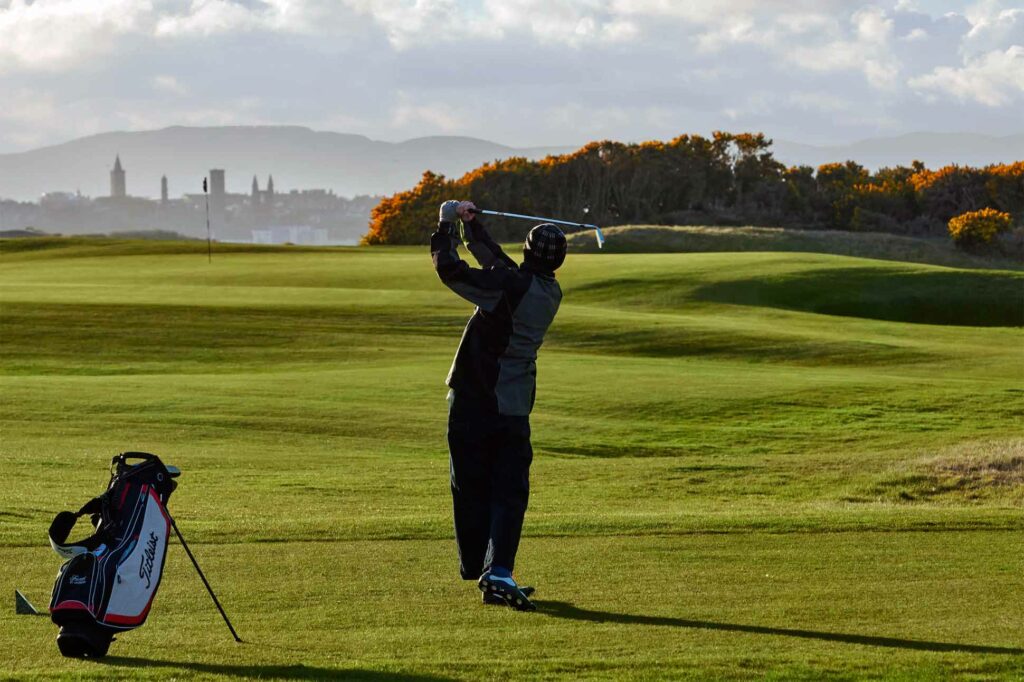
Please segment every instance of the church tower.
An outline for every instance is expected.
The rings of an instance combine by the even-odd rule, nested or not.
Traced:
[[[266,193],[266,198],[268,205],[272,205],[274,198],[274,184],[272,175],[269,175]]]
[[[169,200],[168,193],[168,183],[166,175],[163,175],[161,179],[161,204],[167,204]]]
[[[251,205],[254,207],[259,205],[260,201],[260,190],[259,190],[257,177],[258,176],[254,175],[252,180],[251,191]]]
[[[110,194],[111,198],[126,198],[126,175],[119,158],[118,154],[115,160],[115,164],[110,173]]]

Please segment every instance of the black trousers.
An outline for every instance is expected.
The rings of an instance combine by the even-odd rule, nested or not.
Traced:
[[[470,405],[460,404],[457,395],[449,408],[448,437],[450,457],[450,477],[453,500],[455,532],[459,555],[461,577],[473,581],[491,567],[498,566],[513,570],[529,495],[529,470],[532,460],[529,417],[500,415],[476,410]]]

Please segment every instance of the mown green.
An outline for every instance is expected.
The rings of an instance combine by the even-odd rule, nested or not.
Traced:
[[[540,358],[532,495],[517,575],[538,588],[539,613],[521,614],[479,604],[475,586],[457,579],[448,490],[443,379],[470,307],[438,283],[423,248],[308,249],[217,246],[210,265],[203,244],[56,240],[0,242],[0,418],[0,585],[45,606],[58,562],[44,535],[54,512],[74,507],[101,489],[110,456],[129,448],[156,452],[185,471],[170,506],[246,642],[234,645],[179,547],[170,547],[166,578],[148,624],[118,639],[104,663],[61,660],[49,621],[3,612],[0,676],[43,678],[660,679],[859,679],[1014,678],[1024,675],[1024,479],[1023,274],[1008,270],[960,269],[805,253],[573,254],[560,274],[566,297]]]

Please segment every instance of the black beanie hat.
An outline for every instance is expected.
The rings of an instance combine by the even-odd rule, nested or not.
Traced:
[[[565,234],[557,227],[549,222],[533,227],[528,234],[524,247],[524,257],[526,262],[553,271],[563,263],[566,255],[567,244]]]

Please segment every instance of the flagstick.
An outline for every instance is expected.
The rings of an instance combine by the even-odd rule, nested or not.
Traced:
[[[209,197],[207,187],[207,179],[204,178],[203,183],[203,187],[205,200],[207,233],[208,237],[208,263],[212,263],[212,247],[210,223],[209,212]]]

